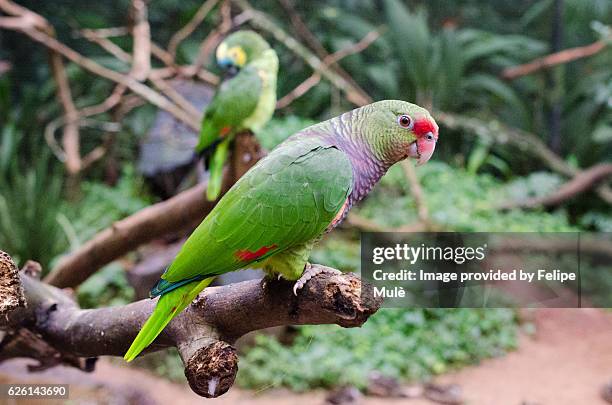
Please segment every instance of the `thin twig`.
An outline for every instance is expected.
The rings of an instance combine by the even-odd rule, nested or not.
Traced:
[[[126,63],[132,63],[132,56],[106,37],[99,34],[99,30],[83,29],[79,31],[83,37],[88,40],[98,45],[119,60]]]
[[[276,109],[281,109],[286,107],[298,98],[302,97],[306,93],[320,82],[322,76],[318,73],[314,73],[284,96],[278,100],[276,105]]]
[[[88,31],[88,33],[92,34],[99,38],[105,38],[118,37],[127,35],[131,32],[128,27],[110,27],[108,28],[89,29],[77,31],[77,35],[85,36],[83,31]]]
[[[180,107],[187,112],[195,117],[200,117],[202,113],[190,102],[165,81],[162,79],[151,77],[150,79],[153,84],[165,95],[169,98]]]
[[[187,100],[162,79],[165,79],[159,75],[159,69],[149,71],[149,78],[154,85],[165,95],[184,110],[195,117],[200,116],[201,112],[197,109]],[[84,37],[97,43],[115,57],[130,64],[133,60],[132,56],[127,53],[110,41],[105,38],[96,36],[96,33],[89,30],[83,30]],[[167,64],[172,64],[173,61],[169,53],[164,50],[154,43],[150,42],[152,54]],[[168,77],[173,76],[180,68],[176,66],[170,66],[168,71],[169,73]]]
[[[105,100],[98,104],[82,108],[79,112],[80,117],[87,117],[104,113],[108,111],[113,108],[120,103],[123,96],[126,90],[126,86],[119,84],[115,86],[112,92]]]
[[[315,71],[321,73],[322,77],[331,82],[333,86],[341,90],[345,95],[347,100],[356,105],[361,106],[369,103],[373,100],[368,96],[365,96],[354,86],[339,74],[329,69],[325,69],[323,61],[319,58],[311,51],[288,34],[266,14],[254,9],[247,0],[233,0],[233,3],[237,5],[242,11],[250,11],[252,15],[250,20],[252,25],[273,35],[276,40],[280,42],[302,59]]]
[[[278,109],[287,107],[290,104],[296,99],[302,96],[321,81],[321,70],[325,69],[337,62],[346,57],[363,51],[377,39],[381,36],[380,31],[372,31],[365,35],[361,40],[342,49],[330,55],[328,55],[323,59],[323,63],[320,69],[316,71],[304,81],[297,86],[290,92],[278,100],[276,107]]]
[[[83,164],[83,169],[86,170],[96,162],[106,155],[106,154],[112,146],[114,140],[112,136],[107,136],[102,145],[98,146],[91,151],[86,155],[82,158]],[[107,127],[106,130],[113,129]]]
[[[65,154],[65,162],[66,168],[71,177],[77,175],[81,168],[80,145],[80,138],[77,121],[79,117],[72,96],[70,87],[62,58],[57,50],[49,49],[50,55],[50,63],[53,76],[56,82],[58,98],[64,111],[66,125],[64,127],[62,141]],[[0,0],[0,10],[14,17],[8,17],[0,18],[0,27],[18,30],[26,30],[46,36],[55,41],[55,31],[45,18],[9,0]]]
[[[215,7],[219,0],[206,0],[199,8],[189,22],[172,36],[168,44],[168,52],[171,56],[173,60],[176,58],[176,52],[180,43],[193,33],[193,32],[203,21],[211,10]]]
[[[289,16],[292,26],[300,37],[314,50],[316,55],[321,59],[325,59],[329,54],[325,48],[300,17],[291,0],[279,0],[279,2]],[[330,68],[335,71],[351,84],[360,94],[362,98],[367,99],[369,96],[352,77],[352,76],[337,63],[330,64]]]
[[[162,62],[167,66],[174,67],[175,65],[174,60],[170,53],[169,53],[164,49],[157,44],[155,42],[151,41],[151,51],[153,56],[154,56]]]
[[[104,113],[120,103],[126,89],[127,88],[119,83],[114,89],[110,96],[102,102],[98,104],[83,108],[77,112],[78,118],[77,123],[80,127],[85,119],[90,116]],[[66,158],[65,153],[55,139],[55,132],[67,122],[65,116],[60,116],[47,124],[44,131],[44,136],[48,145],[58,160],[64,162]],[[85,165],[82,161],[82,170]]]
[[[430,221],[429,216],[428,208],[425,199],[423,190],[416,174],[415,168],[411,162],[405,160],[401,162],[402,168],[410,186],[410,191],[414,199],[419,219],[423,224],[429,224]]]
[[[333,64],[348,56],[364,51],[366,49],[381,36],[381,32],[377,29],[366,34],[361,40],[338,51],[330,55],[323,60],[324,65],[328,66]]]

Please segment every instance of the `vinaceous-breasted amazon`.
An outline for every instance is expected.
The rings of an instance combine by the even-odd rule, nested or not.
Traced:
[[[256,134],[272,117],[276,104],[276,86],[278,67],[278,58],[275,52],[263,38],[253,31],[238,31],[227,37],[218,47],[216,51],[217,64],[235,75],[221,84],[212,100],[204,112],[199,140],[196,148],[197,152],[208,156],[209,180],[206,194],[209,201],[216,200],[220,194],[221,188],[223,167],[228,155],[229,146],[235,134],[243,130],[250,130]]]
[[[218,275],[247,267],[259,267],[269,275],[279,275],[288,280],[297,280],[294,286],[295,293],[320,267],[311,267],[307,260],[315,242],[338,225],[352,205],[364,198],[392,165],[408,157],[415,158],[420,165],[428,161],[434,151],[438,137],[438,126],[427,110],[404,101],[388,100],[364,106],[298,132],[279,145],[233,185],[188,239],[175,259],[152,290],[151,296],[161,296],[153,313],[144,325],[125,356],[129,362],[152,342],[174,316],[185,308]]]

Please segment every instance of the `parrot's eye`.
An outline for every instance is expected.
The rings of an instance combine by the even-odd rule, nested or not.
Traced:
[[[409,129],[412,129],[413,125],[413,120],[407,115],[400,115],[398,118],[398,123],[401,127]]]
[[[430,133],[429,132],[426,136],[426,139],[431,141],[432,140],[434,139],[434,136]]]

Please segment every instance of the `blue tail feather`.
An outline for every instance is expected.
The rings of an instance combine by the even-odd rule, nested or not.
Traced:
[[[151,299],[152,298],[163,295],[180,287],[195,281],[200,281],[210,277],[210,275],[206,276],[198,275],[193,277],[175,282],[171,282],[167,280],[162,279],[158,280],[156,284],[151,290],[149,295]]]

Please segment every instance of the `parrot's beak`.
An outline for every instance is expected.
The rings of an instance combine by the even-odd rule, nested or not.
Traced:
[[[433,141],[423,140],[422,144],[418,145],[418,148],[420,156],[417,160],[417,166],[423,165],[429,161],[434,152],[437,143],[435,137]],[[434,135],[430,133],[432,137]]]
[[[416,165],[419,166],[424,164],[429,161],[435,150],[436,144],[436,140],[433,133],[429,132],[426,136],[411,143],[409,147],[409,152],[408,156],[412,158],[416,159]]]
[[[218,59],[217,63],[222,69],[226,69],[230,68],[234,64],[232,59],[228,57],[223,57]]]
[[[416,140],[409,144],[408,157],[416,159],[419,159],[420,157],[420,153],[419,153],[417,141]]]
[[[239,70],[239,66],[237,66],[233,59],[229,58],[230,57],[226,57],[218,60],[218,65],[231,77],[235,76],[238,72]]]

